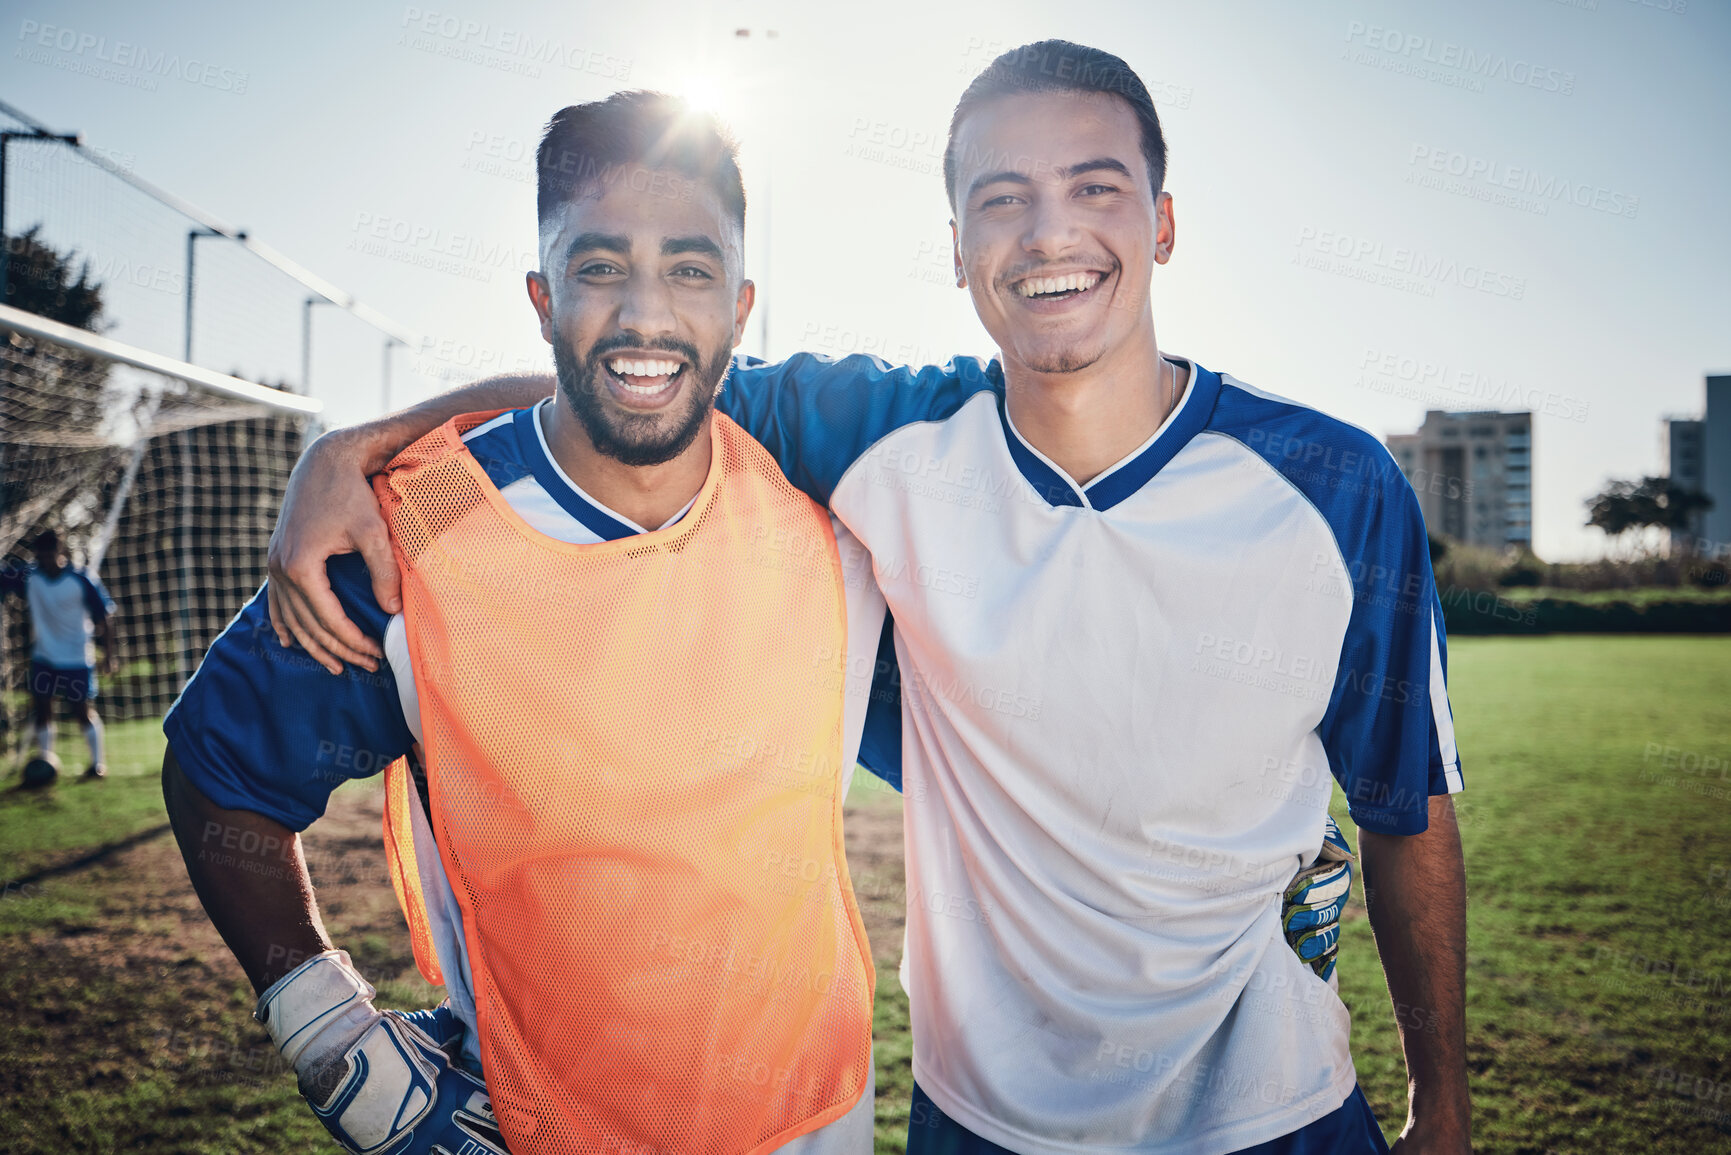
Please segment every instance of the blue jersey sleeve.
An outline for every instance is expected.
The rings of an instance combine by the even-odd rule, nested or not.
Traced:
[[[265,592],[262,588],[211,646],[199,668],[164,721],[164,729],[180,766],[194,785],[219,806],[264,814],[299,832],[323,815],[329,795],[344,781],[376,774],[409,750],[413,740],[402,711],[396,682],[387,663],[376,674],[351,666],[335,677],[300,649],[283,649],[269,624]],[[374,637],[381,637],[390,618],[373,599],[369,576],[358,554],[334,556],[327,565],[332,586],[349,617]]]
[[[79,568],[75,574],[81,584],[85,608],[93,621],[100,621],[114,612],[115,604],[98,578]]]
[[[1329,701],[1317,731],[1355,822],[1364,829],[1387,834],[1417,834],[1427,829],[1429,797],[1459,791],[1463,786],[1446,686],[1446,644],[1425,526],[1416,495],[1388,451],[1370,434],[1305,406],[1234,387],[1223,389],[1213,421],[1281,473],[1310,501],[1330,527],[1353,599]]]
[[[1362,828],[1385,834],[1416,834],[1428,828],[1428,798],[1460,790],[1462,782],[1446,688],[1446,649],[1440,602],[1435,589],[1425,528],[1415,495],[1403,479],[1378,509],[1369,510],[1357,556],[1346,556],[1355,600],[1330,702],[1319,731],[1354,820]]]
[[[886,435],[910,423],[945,419],[980,390],[1003,390],[998,362],[959,357],[942,366],[894,367],[872,356],[856,354],[837,359],[801,352],[775,365],[743,356],[735,358],[717,407],[769,450],[792,483],[825,507],[844,473]]]

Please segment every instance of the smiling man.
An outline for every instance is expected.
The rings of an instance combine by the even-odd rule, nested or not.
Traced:
[[[541,264],[528,292],[558,368],[557,392],[518,409],[456,416],[397,456],[375,483],[407,594],[404,606],[380,607],[356,558],[336,559],[328,572],[345,606],[382,642],[383,665],[331,679],[314,663],[265,646],[267,596],[256,597],[215,644],[166,720],[165,795],[188,869],[206,908],[260,994],[257,1011],[317,1114],[346,1150],[373,1155],[563,1155],[568,1152],[862,1155],[873,1143],[872,962],[847,875],[839,824],[885,606],[868,573],[848,571],[828,515],[787,483],[772,457],[712,407],[754,300],[741,261],[745,200],[731,141],[668,97],[628,93],[556,113],[539,150]],[[423,975],[450,991],[446,1006],[413,1016],[373,1008],[374,989],[323,931],[298,841],[338,784],[386,766],[386,846]]]
[[[967,88],[953,118],[944,174],[954,213],[955,268],[1001,356],[912,369],[799,354],[778,365],[738,362],[719,405],[866,546],[893,618],[879,652],[900,673],[900,709],[869,714],[861,758],[900,775],[907,790],[908,939],[902,970],[915,1038],[909,1152],[1339,1153],[1387,1150],[1353,1074],[1347,1011],[1324,976],[1286,948],[1283,903],[1321,843],[1332,774],[1362,830],[1371,920],[1392,994],[1401,1007],[1411,1097],[1401,1153],[1467,1151],[1469,1116],[1464,1054],[1464,873],[1448,795],[1462,786],[1446,692],[1441,619],[1417,500],[1385,450],[1364,431],[1159,349],[1148,293],[1154,270],[1171,259],[1176,231],[1159,122],[1145,86],[1117,56],[1052,40],[1005,53]],[[383,535],[363,477],[445,412],[525,398],[544,384],[503,378],[327,440],[299,471],[271,572],[282,580],[283,623],[329,664],[373,657],[320,585],[325,555],[349,547],[380,558]],[[383,563],[373,570],[381,600],[397,594]]]

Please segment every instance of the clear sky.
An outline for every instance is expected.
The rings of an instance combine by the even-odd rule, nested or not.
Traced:
[[[896,361],[992,351],[962,292],[952,287],[940,159],[949,113],[965,82],[1001,49],[1053,35],[1123,55],[1154,91],[1168,138],[1179,243],[1153,284],[1160,345],[1383,434],[1416,429],[1426,408],[1534,408],[1536,547],[1547,558],[1596,554],[1581,504],[1606,479],[1659,471],[1661,415],[1700,411],[1705,372],[1731,372],[1731,5],[1721,0],[1262,0],[828,4],[677,0],[609,5],[531,0],[305,0],[297,5],[175,4],[173,14],[102,0],[0,0],[8,49],[0,97],[268,243],[425,338],[394,357],[397,402],[494,367],[548,364],[521,282],[535,255],[533,146],[552,111],[626,86],[712,93],[742,139],[749,188],[748,265],[768,314],[768,353],[872,351]],[[298,381],[301,298],[208,241],[200,247],[197,361]],[[184,229],[91,191],[66,223],[111,270],[129,235],[144,235],[115,295],[116,337],[179,354]],[[380,341],[327,309],[315,315],[313,386],[338,424],[367,416],[379,406]],[[50,173],[27,171],[15,155],[9,227],[22,226]]]

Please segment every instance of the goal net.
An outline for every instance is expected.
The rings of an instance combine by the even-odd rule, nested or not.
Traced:
[[[43,529],[57,529],[73,562],[98,576],[118,606],[114,619],[120,665],[117,676],[100,678],[99,707],[108,718],[153,717],[165,712],[210,643],[263,581],[269,537],[283,490],[320,403],[141,350],[22,310],[0,305],[0,554],[18,565],[30,561],[30,544]],[[0,717],[8,753],[17,753],[27,732],[30,625],[23,602],[9,597],[0,602],[0,681],[5,701]]]

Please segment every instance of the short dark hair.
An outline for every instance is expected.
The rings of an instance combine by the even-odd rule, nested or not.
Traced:
[[[592,185],[616,179],[623,165],[636,164],[655,169],[669,169],[712,188],[735,223],[744,230],[745,195],[737,160],[737,146],[730,133],[714,115],[693,109],[678,97],[645,90],[619,91],[601,101],[569,106],[557,111],[547,123],[537,154],[538,221],[546,221],[561,205]]]
[[[61,541],[59,533],[54,528],[45,528],[36,535],[32,543],[32,548],[38,550],[50,547],[58,547]]]
[[[1028,44],[999,55],[963,92],[952,117],[944,159],[945,187],[952,209],[956,206],[957,157],[956,142],[959,129],[966,115],[980,105],[995,98],[1015,94],[1070,91],[1106,93],[1123,99],[1136,115],[1141,131],[1141,145],[1155,195],[1162,190],[1166,167],[1166,145],[1154,103],[1144,83],[1125,61],[1111,53],[1062,40],[1053,39]]]

